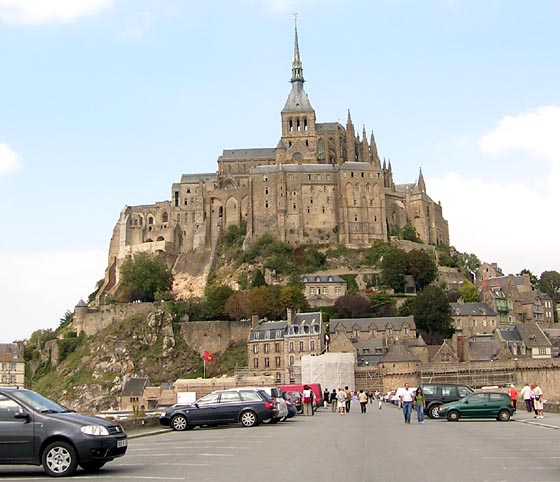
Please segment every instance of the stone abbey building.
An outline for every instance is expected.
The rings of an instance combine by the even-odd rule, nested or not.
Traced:
[[[245,224],[247,241],[268,233],[287,243],[343,244],[349,247],[367,247],[377,240],[388,240],[391,230],[413,225],[424,243],[449,245],[448,225],[442,214],[442,207],[428,196],[421,170],[415,183],[399,185],[394,184],[391,162],[381,161],[373,134],[368,138],[364,127],[361,136],[356,132],[349,111],[346,126],[336,122],[317,122],[316,114],[304,89],[304,78],[296,25],[290,92],[281,113],[281,135],[276,147],[226,150],[219,156],[217,173],[183,174],[180,181],[171,186],[171,200],[148,205],[127,206],[123,209],[112,236],[105,282],[98,294],[98,298],[111,292],[118,282],[120,264],[135,251],[158,252],[165,255],[175,275],[211,261],[212,249],[228,226]]]

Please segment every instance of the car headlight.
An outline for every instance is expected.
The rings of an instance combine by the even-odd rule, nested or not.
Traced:
[[[84,426],[80,429],[82,433],[89,435],[96,436],[106,436],[110,435],[106,427],[99,425],[87,425],[89,426]]]

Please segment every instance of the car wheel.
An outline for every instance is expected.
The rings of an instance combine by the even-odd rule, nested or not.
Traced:
[[[95,462],[80,463],[80,467],[84,470],[88,472],[95,472],[101,469],[105,464],[105,462],[93,461]]]
[[[183,431],[187,429],[188,425],[188,423],[186,417],[182,415],[177,415],[172,418],[171,422],[171,426],[173,430],[178,431]]]
[[[452,422],[456,422],[459,421],[460,417],[459,412],[458,412],[454,410],[452,411],[450,411],[447,415],[447,420]]]
[[[287,414],[286,416],[282,417],[280,420],[280,422],[285,422],[288,418]]]
[[[498,417],[497,420],[502,421],[509,421],[511,416],[510,412],[507,410],[502,410],[498,413]]]
[[[439,409],[440,405],[433,405],[433,406],[429,408],[428,414],[430,417],[431,418],[435,419],[440,418]]]
[[[257,425],[258,421],[257,417],[255,413],[251,411],[245,411],[240,415],[240,420],[241,424],[245,427],[252,427],[256,425]],[[274,419],[268,419],[268,422],[270,422]]]
[[[46,447],[42,454],[42,466],[47,475],[54,477],[59,477],[70,476],[76,471],[78,464],[78,458],[74,447],[69,443],[61,441],[57,441],[50,444]]]

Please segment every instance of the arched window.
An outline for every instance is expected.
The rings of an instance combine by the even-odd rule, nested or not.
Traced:
[[[168,221],[168,213],[166,212],[165,211],[162,215],[162,221],[163,223],[167,223]]]
[[[149,225],[153,225],[154,224],[154,220],[153,216],[150,215],[148,218],[148,223]]]

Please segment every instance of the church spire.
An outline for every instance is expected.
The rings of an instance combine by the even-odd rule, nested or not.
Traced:
[[[298,34],[297,27],[297,12],[294,16],[295,35],[294,46],[294,54],[292,64],[292,72],[291,83],[299,81],[304,82],[302,62],[299,50]]]

